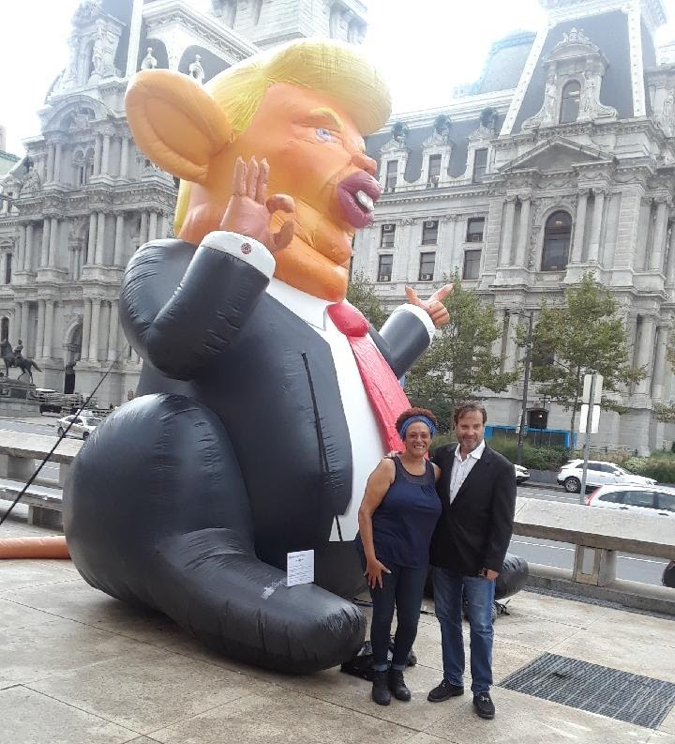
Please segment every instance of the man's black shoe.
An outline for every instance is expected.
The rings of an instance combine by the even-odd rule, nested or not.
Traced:
[[[390,669],[388,677],[388,688],[397,700],[406,702],[411,700],[411,693],[404,680],[403,672],[399,670]]]
[[[474,695],[473,702],[477,715],[482,718],[489,720],[495,718],[495,707],[488,692],[484,692]]]
[[[388,671],[375,671],[373,678],[372,693],[372,698],[375,703],[379,705],[386,706],[390,704],[391,696],[388,684]]]
[[[427,699],[431,702],[442,702],[447,700],[452,697],[460,696],[464,694],[464,690],[463,686],[454,685],[444,679],[440,684],[429,692]]]

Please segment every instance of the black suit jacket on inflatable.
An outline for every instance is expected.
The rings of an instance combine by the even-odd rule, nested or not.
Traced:
[[[160,609],[206,643],[233,656],[287,671],[307,671],[331,666],[349,658],[362,642],[365,624],[360,612],[339,596],[350,598],[363,580],[352,542],[329,542],[334,516],[344,513],[352,497],[351,445],[330,346],[314,329],[266,292],[267,276],[237,255],[176,240],[151,242],[136,253],[126,270],[119,311],[126,334],[145,361],[137,398],[107,419],[78,456],[66,494],[64,520],[71,553],[84,578],[111,595]],[[381,334],[370,334],[397,376],[402,375],[429,344],[428,331],[413,313],[400,312],[392,317]],[[287,551],[315,549],[316,585],[288,588],[283,585]]]

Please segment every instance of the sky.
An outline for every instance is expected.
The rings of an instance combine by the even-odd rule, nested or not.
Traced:
[[[543,16],[538,0],[474,0],[468,3],[450,0],[366,0],[370,9],[367,46],[390,83],[395,112],[400,111],[439,107],[448,101],[453,87],[476,79],[492,42],[516,30],[536,30]],[[81,0],[3,0],[2,27],[3,32],[0,47],[0,121],[7,129],[7,150],[23,155],[22,139],[39,133],[39,123],[36,113],[43,105],[46,92],[67,61],[71,17]],[[675,0],[664,0],[670,22],[658,32],[657,44],[675,39]],[[191,0],[195,7],[208,8],[209,0]]]

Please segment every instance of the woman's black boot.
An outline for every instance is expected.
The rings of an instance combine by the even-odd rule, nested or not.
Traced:
[[[411,693],[404,680],[403,671],[400,670],[390,669],[388,675],[388,688],[398,701],[410,701],[411,697]]]
[[[387,671],[375,671],[373,676],[372,697],[373,700],[376,704],[385,706],[390,704],[391,697],[388,685],[388,675]]]

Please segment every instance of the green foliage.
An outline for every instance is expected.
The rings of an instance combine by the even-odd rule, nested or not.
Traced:
[[[538,446],[524,442],[523,449],[523,459],[522,463],[525,467],[538,470],[557,470],[570,459],[570,452],[562,447]],[[515,463],[517,459],[517,439],[513,437],[504,437],[494,436],[488,442],[489,446],[499,452],[512,462]]]
[[[454,286],[453,292],[443,301],[450,315],[450,321],[435,338],[433,344],[406,376],[405,389],[413,404],[431,408],[443,421],[441,429],[446,430],[452,427],[452,413],[459,402],[476,399],[482,388],[501,393],[518,377],[519,373],[500,373],[501,359],[492,353],[492,345],[502,335],[502,330],[495,320],[492,307],[484,308],[477,293],[463,288],[459,277],[455,274],[449,280]]]
[[[433,438],[430,449],[430,453],[432,456],[436,449],[447,444],[451,444],[456,442],[456,437],[452,434],[449,433],[445,434],[438,434]]]
[[[675,423],[675,405],[671,404],[668,405],[664,404],[656,404],[653,409],[655,417],[660,421],[666,423]],[[675,446],[675,441],[672,445]]]
[[[664,452],[651,454],[649,457],[632,457],[626,460],[622,464],[623,467],[633,473],[643,476],[656,479],[660,483],[675,483],[675,457],[672,453]]]
[[[388,317],[380,302],[375,292],[374,286],[367,278],[363,272],[355,272],[352,276],[347,289],[346,299],[355,307],[360,310],[367,319],[376,329],[380,329]]]
[[[630,362],[628,337],[623,321],[617,314],[616,303],[610,292],[603,289],[591,273],[587,271],[582,278],[581,284],[567,289],[564,306],[550,307],[544,303],[533,332],[532,379],[538,383],[539,394],[571,411],[571,433],[575,432],[575,416],[580,406],[585,374],[598,373],[604,376],[603,391],[609,393],[618,391],[622,386],[637,382],[644,377],[644,369],[634,369]],[[603,407],[623,412],[623,408],[610,400],[603,399]],[[546,363],[536,362],[546,359]],[[523,343],[521,334],[519,343]]]

